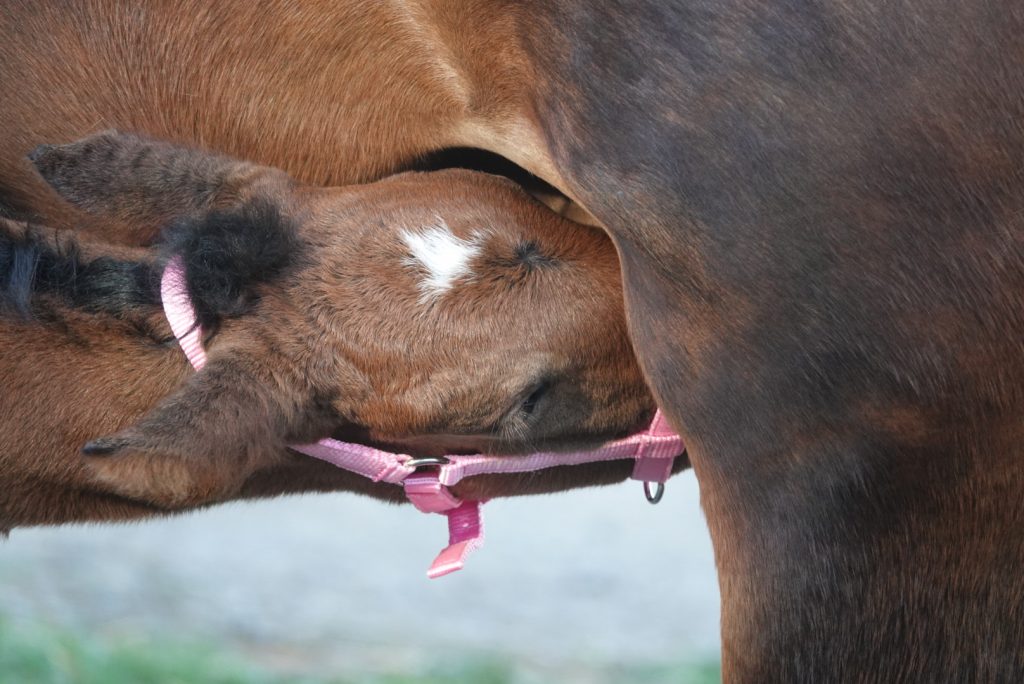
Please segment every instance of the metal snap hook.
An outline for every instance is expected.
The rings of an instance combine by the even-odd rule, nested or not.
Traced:
[[[652,495],[650,487],[652,483],[644,480],[643,485],[644,494],[646,499],[650,504],[655,505],[659,503],[664,495],[665,489],[664,483],[658,482],[653,484],[656,484],[656,488]]]
[[[416,469],[429,466],[440,466],[450,464],[450,459],[443,456],[429,456],[425,457],[417,457],[411,458],[402,465]]]

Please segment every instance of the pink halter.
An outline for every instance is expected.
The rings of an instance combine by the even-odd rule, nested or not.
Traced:
[[[292,449],[364,476],[375,482],[385,482],[403,485],[408,499],[422,512],[444,514],[448,519],[449,545],[436,557],[427,573],[432,579],[461,569],[468,554],[483,543],[483,529],[480,508],[484,501],[462,501],[447,489],[469,475],[529,472],[553,467],[602,461],[636,459],[632,478],[644,482],[644,492],[650,502],[657,503],[661,498],[675,458],[684,452],[684,444],[658,410],[648,428],[641,433],[609,443],[595,450],[566,453],[536,453],[525,456],[454,455],[422,458],[388,452],[363,445],[325,439],[315,444],[291,445]],[[180,258],[171,259],[162,275],[161,293],[165,314],[172,330],[192,366],[198,371],[206,364],[206,355],[202,345],[202,334],[186,289],[184,271]],[[657,483],[656,493],[651,494],[650,483]]]

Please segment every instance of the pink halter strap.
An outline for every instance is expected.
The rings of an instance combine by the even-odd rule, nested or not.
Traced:
[[[385,482],[402,485],[409,500],[422,512],[444,514],[448,519],[449,545],[436,557],[427,574],[431,579],[462,569],[467,555],[483,543],[483,528],[480,508],[483,501],[462,501],[447,489],[467,476],[486,474],[530,472],[558,466],[614,460],[636,459],[632,478],[644,482],[645,495],[653,504],[659,501],[675,459],[684,452],[683,439],[671,429],[659,409],[648,428],[644,431],[593,450],[564,453],[536,453],[524,456],[453,455],[423,458],[389,452],[363,445],[324,439],[315,444],[289,446],[294,450],[364,476],[375,482]],[[206,363],[201,330],[187,292],[184,269],[179,257],[173,257],[162,274],[161,293],[164,310],[172,331],[193,367],[200,371]],[[650,494],[649,483],[657,483],[656,494]]]

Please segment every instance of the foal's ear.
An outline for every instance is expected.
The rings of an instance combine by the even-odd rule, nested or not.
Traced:
[[[125,222],[156,226],[174,217],[192,215],[219,208],[229,208],[258,196],[269,200],[287,193],[293,182],[283,172],[216,154],[113,130],[107,130],[65,145],[39,145],[28,156],[38,171],[54,190],[70,203],[82,209]]]
[[[252,472],[277,461],[283,456],[286,440],[298,430],[303,434],[317,426],[297,426],[303,403],[297,393],[288,391],[270,369],[264,369],[243,358],[222,358],[212,361],[137,423],[117,433],[92,440],[83,447],[87,468],[104,489],[116,494],[169,507],[214,500],[232,494]]]

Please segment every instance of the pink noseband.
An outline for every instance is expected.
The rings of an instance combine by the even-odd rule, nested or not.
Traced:
[[[557,466],[574,465],[603,461],[636,459],[632,478],[643,481],[648,500],[655,504],[660,498],[676,457],[684,453],[682,438],[670,428],[659,409],[648,428],[638,434],[606,444],[595,450],[566,453],[536,453],[525,456],[454,455],[422,458],[388,452],[363,445],[324,439],[315,444],[291,445],[292,449],[364,476],[375,482],[385,482],[402,485],[409,500],[422,512],[443,514],[448,518],[449,544],[435,559],[427,573],[429,578],[436,578],[461,569],[468,554],[483,543],[483,529],[480,508],[483,501],[462,501],[447,489],[467,476],[532,472]],[[165,314],[172,330],[193,367],[198,371],[206,364],[206,355],[202,345],[202,333],[186,290],[184,272],[180,258],[175,257],[168,264],[162,276],[161,293]],[[657,483],[656,493],[651,495],[649,483]]]

